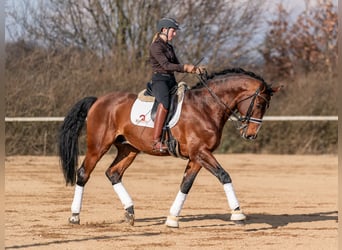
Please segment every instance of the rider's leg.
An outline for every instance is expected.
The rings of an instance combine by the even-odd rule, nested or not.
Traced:
[[[160,141],[163,128],[168,113],[170,100],[170,87],[173,83],[171,84],[170,80],[170,76],[165,75],[161,74],[154,74],[152,78],[152,90],[155,97],[158,103],[157,111],[154,122],[153,140],[153,144],[152,146],[154,151],[167,152],[168,147]]]
[[[167,145],[163,144],[162,140],[161,142],[161,137],[162,131],[168,112],[168,110],[164,108],[163,104],[159,102],[158,106],[154,122],[153,142],[153,150],[159,151],[162,152],[166,151],[168,149]]]

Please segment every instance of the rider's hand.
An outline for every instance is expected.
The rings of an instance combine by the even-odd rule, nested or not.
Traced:
[[[189,73],[195,73],[194,70],[195,72],[196,68],[194,65],[190,64],[184,64],[184,72]]]

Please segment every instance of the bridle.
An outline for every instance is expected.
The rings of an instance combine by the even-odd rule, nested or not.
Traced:
[[[240,119],[238,119],[242,122],[247,122],[245,123],[251,122],[259,124],[262,123],[262,119],[253,117],[251,116],[252,114],[255,101],[256,98],[259,97],[263,99],[266,103],[266,108],[270,107],[269,106],[269,102],[264,96],[260,95],[260,88],[258,88],[254,94],[244,99],[239,101],[236,105],[237,105],[242,102],[251,98],[252,98],[249,107],[247,111],[246,116],[240,116]]]
[[[237,130],[242,130],[241,136],[245,139],[248,139],[247,136],[247,131],[249,123],[254,123],[259,124],[259,125],[255,134],[256,135],[257,135],[261,127],[263,120],[259,118],[252,117],[252,114],[256,98],[259,97],[265,100],[267,109],[269,106],[269,102],[264,96],[260,95],[261,92],[259,87],[254,94],[238,102],[237,105],[242,102],[251,98],[253,98],[252,99],[249,106],[245,116],[239,116],[239,119],[236,121],[230,118],[233,122]],[[256,136],[253,137],[249,139],[251,139],[255,138]]]
[[[259,97],[265,100],[267,109],[269,106],[269,100],[267,100],[264,96],[260,95],[261,93],[260,88],[257,89],[254,94],[251,95],[239,101],[236,105],[240,104],[240,103],[252,98],[252,99],[248,108],[246,115],[244,116],[239,115],[235,108],[235,110],[234,110],[228,105],[221,100],[209,87],[206,83],[206,82],[205,78],[204,80],[205,74],[203,74],[198,77],[203,85],[208,91],[211,95],[219,104],[225,108],[224,111],[229,118],[229,120],[233,121],[234,125],[237,130],[243,130],[243,133],[240,135],[244,138],[246,138],[246,134],[249,123],[255,123],[259,124],[259,126],[258,131],[260,128],[263,120],[259,118],[252,117],[252,114],[256,98]],[[226,111],[228,110],[229,112]]]

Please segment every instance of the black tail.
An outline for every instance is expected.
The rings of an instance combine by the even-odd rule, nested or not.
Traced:
[[[87,114],[90,108],[97,99],[96,97],[86,97],[78,102],[74,105],[66,116],[62,125],[59,132],[59,155],[61,162],[62,167],[65,180],[67,185],[69,184],[74,185],[76,181],[76,170],[78,163],[78,138],[86,120]]]

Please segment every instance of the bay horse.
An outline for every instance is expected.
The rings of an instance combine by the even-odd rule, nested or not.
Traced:
[[[223,128],[227,120],[233,117],[241,136],[245,139],[254,140],[262,124],[262,119],[269,105],[272,95],[280,89],[280,87],[273,87],[265,82],[263,78],[251,72],[237,68],[222,71],[200,79],[200,83],[185,92],[181,115],[176,125],[171,129],[174,137],[178,141],[179,153],[188,160],[179,190],[167,216],[165,224],[170,227],[179,227],[178,219],[184,203],[196,177],[202,167],[214,175],[223,186],[231,213],[230,219],[235,222],[243,222],[246,218],[240,206],[233,187],[231,177],[215,158],[213,152],[220,144]],[[75,185],[75,189],[69,222],[75,224],[80,224],[80,216],[84,187],[97,163],[113,144],[117,149],[117,155],[105,173],[112,185],[125,210],[125,219],[130,225],[134,225],[134,205],[132,199],[121,181],[125,172],[140,152],[158,156],[166,156],[171,154],[158,152],[152,149],[152,136],[153,128],[135,126],[130,120],[130,114],[131,108],[137,97],[135,93],[121,92],[113,92],[100,97],[86,97],[74,105],[66,116],[61,127],[59,135],[59,155],[66,184]],[[78,170],[78,136],[86,122],[87,150],[84,160]]]

